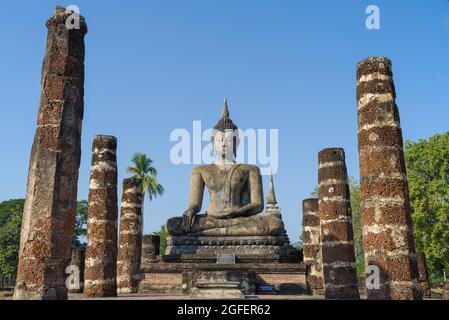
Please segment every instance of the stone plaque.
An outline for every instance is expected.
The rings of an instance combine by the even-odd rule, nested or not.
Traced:
[[[216,263],[219,264],[235,264],[235,254],[217,254],[217,259]]]

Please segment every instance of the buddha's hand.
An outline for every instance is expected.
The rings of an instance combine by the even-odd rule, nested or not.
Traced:
[[[230,219],[235,218],[240,216],[240,212],[238,210],[234,209],[225,209],[224,212],[223,218],[226,219]]]
[[[186,233],[190,231],[192,227],[193,227],[195,214],[193,209],[189,209],[185,211],[183,215],[183,222],[184,230]]]

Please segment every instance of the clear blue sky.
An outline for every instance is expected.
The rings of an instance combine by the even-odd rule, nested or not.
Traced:
[[[269,1],[263,0],[121,1],[23,1],[0,1],[0,117],[1,121],[0,132],[0,200],[24,197],[30,150],[35,129],[39,98],[40,73],[46,38],[45,20],[52,15],[55,5],[78,5],[89,26],[86,42],[85,119],[83,124],[82,155],[79,184],[79,199],[87,198],[92,139],[95,134],[111,134],[118,137],[119,181],[128,175],[125,170],[133,153],[139,151],[149,153],[160,173],[159,179],[166,189],[166,195],[145,206],[145,232],[156,231],[169,217],[182,214],[187,205],[191,165],[175,166],[170,163],[169,153],[173,144],[168,137],[174,128],[191,128],[193,120],[202,120],[204,125],[213,126],[218,119],[224,95],[229,98],[231,117],[240,128],[279,128],[279,170],[275,177],[277,195],[290,238],[295,242],[301,231],[301,201],[309,196],[317,182],[317,152],[326,147],[343,147],[346,151],[349,174],[358,177],[357,133],[355,89],[355,68],[358,61],[371,55],[386,55],[392,59],[404,138],[415,140],[449,130],[449,2],[445,0],[421,0]],[[365,7],[370,4],[379,5],[381,12],[381,30],[366,30],[365,25]]]

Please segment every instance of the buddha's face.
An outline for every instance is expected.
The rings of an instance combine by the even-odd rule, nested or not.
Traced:
[[[237,150],[238,145],[239,141],[237,133],[232,130],[226,130],[226,132],[217,131],[214,136],[213,142],[213,146],[216,153],[216,160],[233,160],[235,155],[233,150]],[[235,142],[235,147],[233,146]]]

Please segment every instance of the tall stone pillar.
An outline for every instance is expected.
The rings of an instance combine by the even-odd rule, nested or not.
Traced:
[[[13,299],[67,299],[66,277],[65,270],[69,264],[71,256],[71,247],[76,214],[78,173],[80,162],[81,123],[83,118],[84,98],[84,37],[87,32],[87,27],[84,18],[80,16],[80,29],[67,30],[65,23],[70,14],[65,13],[65,9],[57,7],[53,16],[46,23],[48,30],[46,51],[42,69],[40,107],[38,114],[37,126],[30,158],[26,200],[23,215],[16,286]]]
[[[84,283],[84,279],[85,257],[85,249],[73,249],[72,252],[71,261],[69,265],[74,266],[78,269],[79,275],[78,279],[79,283],[74,283],[68,287],[70,293],[82,293],[83,291]]]
[[[155,262],[159,254],[160,246],[160,237],[156,235],[144,235],[142,239],[142,257],[141,264],[144,265],[146,264]]]
[[[416,252],[419,275],[419,280],[421,291],[423,295],[423,297],[430,298],[431,296],[428,271],[424,252]]]
[[[412,228],[411,214],[403,149],[403,142],[398,109],[395,102],[396,96],[390,59],[383,57],[370,57],[358,63],[357,68],[357,90],[358,134],[360,169],[361,197],[361,219],[363,231],[363,244],[365,256],[365,264],[371,268],[377,268],[380,273],[380,289],[368,289],[368,299],[422,299],[418,278],[418,272]]]
[[[347,175],[344,150],[340,148],[329,148],[321,151],[318,156],[319,160],[318,188],[319,202],[319,215],[321,232],[322,256],[325,294],[325,299],[359,299],[358,281],[356,269],[352,222],[352,215],[350,203],[350,194]]]
[[[129,294],[137,292],[140,278],[140,269],[142,245],[142,237],[143,225],[142,208],[143,192],[142,185],[139,179],[135,178],[131,178],[123,180],[123,190],[121,207],[120,226],[120,232],[117,267],[117,292],[120,294]]]
[[[88,207],[87,246],[86,254],[84,292],[85,296],[90,297],[115,297],[117,292],[116,279],[117,245],[117,222],[118,218],[117,197],[117,171],[116,156],[117,140],[114,136],[97,135],[94,139],[92,149],[92,157]]]
[[[303,252],[304,262],[307,267],[307,282],[308,286],[314,295],[320,295],[324,294],[322,264],[321,253],[320,230],[320,225],[318,205],[318,199],[314,198],[309,199],[305,199],[302,204],[303,214]]]

